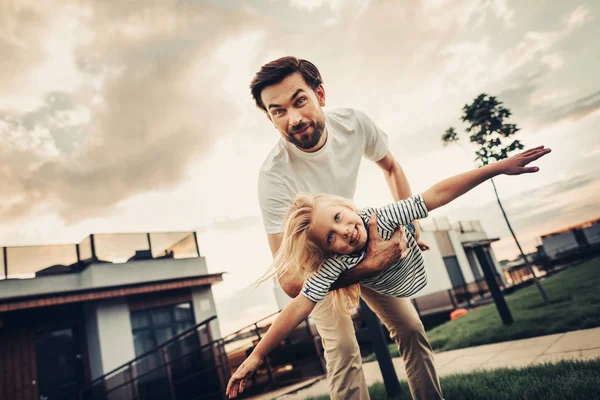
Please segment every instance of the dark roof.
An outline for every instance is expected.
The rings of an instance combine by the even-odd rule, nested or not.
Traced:
[[[499,238],[488,238],[484,239],[464,242],[463,241],[462,246],[466,248],[471,248],[489,245],[493,242],[499,241],[501,239]]]

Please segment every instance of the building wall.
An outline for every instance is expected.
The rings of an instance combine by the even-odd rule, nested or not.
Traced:
[[[85,334],[86,338],[91,379],[95,379],[103,374],[102,361],[102,354],[100,350],[100,341],[98,329],[97,306],[95,303],[85,303],[83,308],[84,310]]]
[[[549,235],[542,238],[542,242],[546,253],[549,257],[554,257],[559,253],[568,250],[574,249],[580,246],[579,245],[572,231],[568,231],[553,235]]]
[[[587,239],[589,244],[591,245],[600,243],[600,223],[596,223],[596,224],[590,226],[582,229],[583,234],[584,234]]]
[[[119,264],[105,263],[93,264],[79,273],[48,276],[40,276],[33,279],[0,280],[0,301],[15,297],[45,295],[70,291],[79,291],[126,285],[131,285],[190,277],[196,277],[207,273],[206,260],[202,257],[185,259],[172,259],[142,260]]]
[[[455,254],[454,248],[448,234],[449,231],[437,231],[433,232],[428,232],[432,234],[432,238],[431,243],[435,243],[439,250],[441,256],[443,257],[454,256]],[[421,237],[424,242],[428,244],[430,243],[425,240],[423,234]]]
[[[287,295],[279,285],[277,279],[273,278],[274,283],[274,287],[273,288],[277,305],[279,309],[280,310],[284,308],[292,299]]]
[[[467,257],[464,249],[462,245],[462,237],[461,233],[454,231],[448,231],[448,235],[456,256],[459,264],[466,284],[470,283],[475,281],[475,280],[469,261]]]
[[[192,289],[192,299],[196,323],[199,323],[213,316],[217,315],[217,312],[214,299],[212,292],[211,287],[197,287]],[[209,325],[211,330],[213,339],[219,339],[221,336],[218,320],[211,321]]]
[[[429,232],[421,231],[421,240],[430,246],[430,250],[423,252],[428,279],[426,287],[416,294],[413,298],[430,294],[449,289],[452,287],[450,279],[445,265],[440,247],[437,242],[435,234],[440,232]],[[447,250],[446,245],[443,249]]]
[[[129,308],[125,297],[98,302],[87,306],[85,310],[86,326],[86,333],[88,341],[88,350],[90,362],[90,367],[92,378],[98,377],[135,358],[135,354]]]
[[[498,261],[496,257],[493,249],[491,246],[487,246],[489,250],[489,254],[497,273],[498,273],[502,281],[505,286],[507,285],[506,275],[502,272],[504,271]]]

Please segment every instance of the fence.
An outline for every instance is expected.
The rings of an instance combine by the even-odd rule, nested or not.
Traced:
[[[134,260],[169,258],[190,258],[199,257],[199,249],[195,232],[160,232],[152,233],[94,234],[89,236],[77,244],[33,246],[17,246],[0,248],[0,279],[22,278],[33,278],[38,275],[70,272],[75,271],[90,261],[99,262],[121,263]]]
[[[147,400],[151,399],[172,400],[211,400],[224,399],[225,388],[230,376],[252,350],[268,329],[276,313],[221,339],[213,340],[209,324],[216,316],[204,321],[174,337],[150,351],[96,379],[79,391],[77,400]],[[320,341],[314,336],[307,319],[279,346],[266,357],[263,364],[249,382],[242,398],[324,374],[325,368],[321,355]]]
[[[296,383],[313,377],[320,376],[326,373],[320,338],[313,331],[308,319],[302,322],[288,337],[265,358],[264,362],[245,387],[243,395],[245,397],[264,392],[271,389]],[[266,332],[278,313],[275,313],[223,338],[220,343],[227,357],[232,373],[243,362]]]
[[[179,399],[201,400],[222,399],[222,383],[229,374],[226,363],[219,351],[218,343],[213,340],[209,323],[217,317],[211,317],[165,342],[154,349],[94,380],[79,391],[77,398],[81,400],[123,400],[156,399],[172,400]]]

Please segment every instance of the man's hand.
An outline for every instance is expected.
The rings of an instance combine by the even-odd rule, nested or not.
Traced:
[[[409,254],[410,249],[407,245],[408,243],[404,227],[401,227],[394,232],[389,241],[385,241],[380,235],[377,229],[377,216],[374,212],[369,219],[369,232],[370,232],[366,259],[360,264],[367,264],[374,273],[374,275],[386,269],[401,259],[405,258]]]
[[[421,228],[420,230],[420,225],[417,220],[413,221],[413,225],[415,229],[415,240],[421,251],[426,251],[430,249],[430,248],[427,244],[420,240]]]
[[[342,273],[338,279],[333,284],[329,290],[334,290],[346,287],[377,275],[401,259],[407,256],[410,251],[404,227],[401,227],[395,231],[388,241],[385,241],[379,234],[377,230],[377,218],[376,214],[372,214],[369,221],[369,239],[366,258],[356,266]]]
[[[430,248],[427,244],[420,240],[417,240],[416,243],[419,247],[421,251],[426,251],[430,249]]]
[[[300,292],[303,286],[304,280],[303,276],[286,271],[281,277],[280,276],[278,281],[281,288],[290,298],[295,298]]]

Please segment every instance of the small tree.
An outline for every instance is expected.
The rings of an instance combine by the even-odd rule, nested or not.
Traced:
[[[463,109],[462,121],[469,124],[465,132],[469,134],[469,141],[477,145],[475,161],[481,166],[489,164],[491,160],[498,161],[507,158],[512,151],[523,149],[524,145],[519,140],[510,138],[520,130],[515,124],[504,123],[504,118],[508,119],[511,115],[510,110],[502,106],[504,104],[495,98],[484,93],[474,99],[473,103],[465,105]],[[523,259],[532,274],[535,283],[546,305],[550,304],[545,291],[539,281],[529,261],[525,255],[519,243],[510,223],[500,199],[494,180],[490,179],[499,205],[505,220]],[[449,127],[441,138],[445,146],[459,141],[458,135],[454,127]]]

